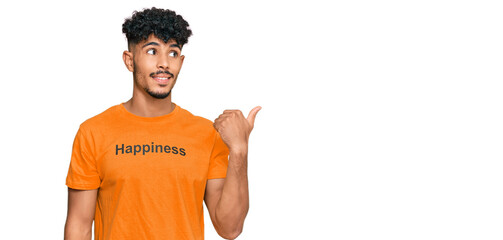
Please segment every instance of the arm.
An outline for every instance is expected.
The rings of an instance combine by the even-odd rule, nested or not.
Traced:
[[[220,236],[226,239],[235,239],[242,231],[244,223],[249,207],[248,183],[247,172],[247,153],[243,152],[239,153],[235,152],[231,152],[229,156],[229,163],[226,179],[208,179],[205,194],[205,202],[215,229]]]
[[[64,240],[92,240],[92,224],[94,219],[97,195],[98,189],[88,190],[80,190],[68,188],[68,210],[67,217],[65,225],[64,234]]]
[[[225,179],[212,179],[207,181],[207,186],[205,196],[205,200],[213,225],[220,236],[229,239],[234,239],[240,234],[243,228],[244,220],[247,214],[249,207],[249,199],[247,169],[248,142],[249,136],[253,128],[256,115],[261,108],[258,106],[251,110],[246,119],[240,110],[226,110],[214,121],[214,127],[219,133],[223,141],[229,147],[229,162]]]

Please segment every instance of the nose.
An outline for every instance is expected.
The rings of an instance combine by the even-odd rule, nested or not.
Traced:
[[[157,60],[157,67],[163,69],[168,69],[169,65],[169,61],[168,56],[166,56],[163,54],[159,54]]]

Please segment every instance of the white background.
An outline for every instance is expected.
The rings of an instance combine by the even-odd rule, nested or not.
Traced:
[[[122,22],[135,10],[155,6],[174,10],[188,21],[194,34],[184,48],[185,62],[172,95],[173,101],[197,115],[213,120],[225,109],[241,109],[245,115],[258,104],[264,108],[258,113],[250,140],[249,164],[250,209],[240,239],[502,239],[503,212],[502,171],[503,117],[502,110],[503,18],[501,1],[319,1],[255,1],[244,2],[234,1],[120,1],[25,1],[1,6],[1,123],[0,166],[2,239],[62,239],[67,209],[67,188],[65,180],[69,165],[73,140],[80,123],[114,105],[128,100],[132,93],[132,74],[125,69],[121,56],[127,42],[121,31]],[[206,214],[206,239],[220,239]]]

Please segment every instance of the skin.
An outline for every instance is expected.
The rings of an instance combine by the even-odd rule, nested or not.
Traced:
[[[182,66],[185,56],[181,55],[181,46],[177,45],[175,40],[171,39],[166,43],[153,35],[152,34],[149,38],[129,47],[129,51],[123,51],[123,60],[128,70],[133,73],[134,86],[133,89],[133,95],[131,99],[124,103],[124,107],[133,114],[146,117],[154,117],[164,115],[170,113],[174,108],[171,99],[172,93],[162,99],[153,97],[148,91],[158,94],[166,94],[171,92],[175,84]],[[150,75],[159,71],[170,72],[163,77],[170,77],[167,84],[160,84]]]
[[[256,115],[262,107],[258,106],[251,110],[247,118],[245,118],[240,110],[226,110],[213,122],[215,127],[230,150],[227,174],[225,179],[211,179],[207,181],[205,200],[211,219],[216,230],[222,238],[231,239],[236,238],[242,231],[245,218],[249,208],[249,199],[247,169],[248,142],[249,136],[253,128]]]
[[[226,178],[207,180],[204,199],[212,222],[218,234],[225,239],[234,239],[242,232],[243,226],[249,207],[249,198],[247,168],[248,142],[249,136],[253,128],[256,115],[262,107],[258,106],[250,111],[246,119],[240,110],[225,110],[214,122],[213,126],[219,133],[230,152]],[[153,117],[165,115],[173,111],[175,105],[171,101],[171,92],[175,84],[182,66],[185,56],[181,55],[182,46],[178,46],[175,40],[170,39],[167,43],[151,34],[148,39],[129,46],[128,51],[123,51],[123,59],[127,69],[133,73],[134,85],[132,98],[124,103],[124,107],[130,112],[136,115],[146,117]],[[94,214],[98,189],[90,190],[77,190],[68,188],[68,213],[65,228],[65,240],[80,239],[91,240],[91,230]],[[169,77],[167,84],[156,82],[155,77]],[[162,71],[162,74],[155,74]]]
[[[67,217],[65,225],[64,234],[64,240],[92,240],[92,224],[95,215],[95,211],[98,189],[88,190],[79,190],[68,188],[68,202]]]

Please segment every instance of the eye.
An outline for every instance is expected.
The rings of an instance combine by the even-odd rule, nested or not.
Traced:
[[[179,54],[175,51],[172,51],[168,54],[173,57],[177,57],[178,55]]]
[[[147,52],[148,54],[155,55],[156,51],[155,49],[149,49]]]

